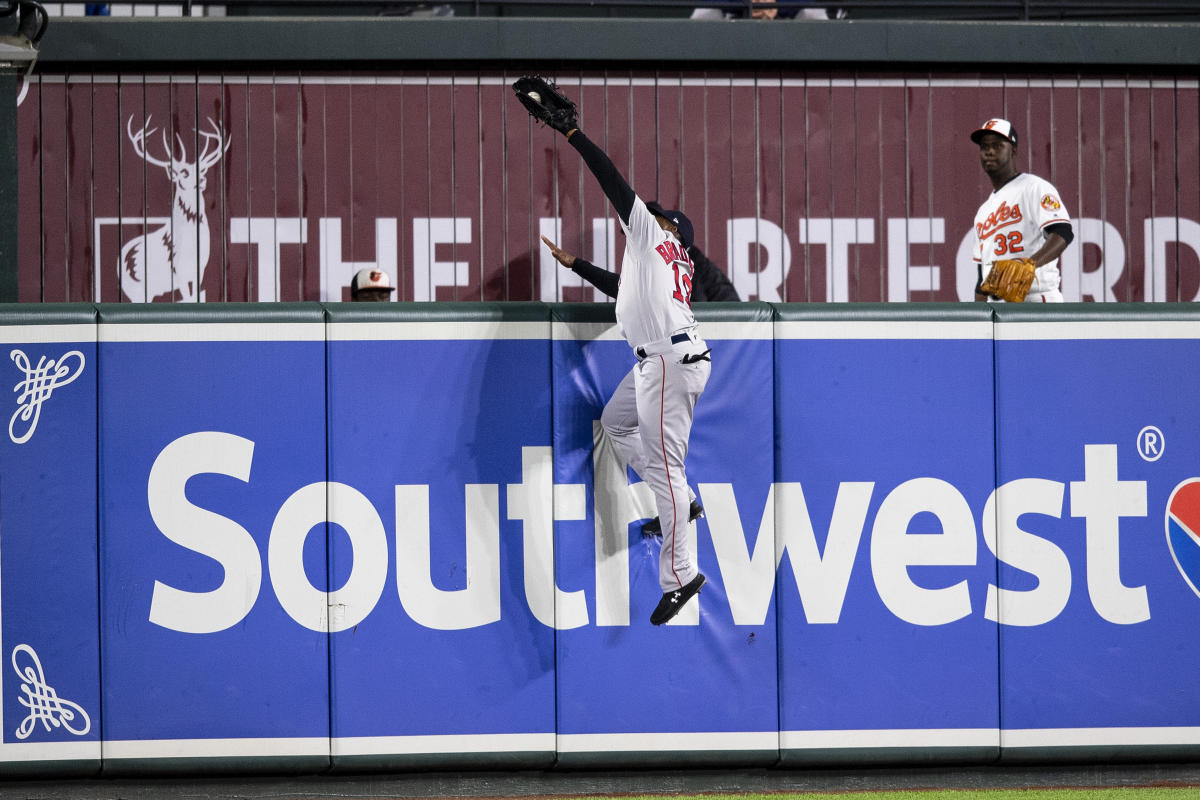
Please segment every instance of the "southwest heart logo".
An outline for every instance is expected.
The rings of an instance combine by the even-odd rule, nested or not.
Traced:
[[[1176,565],[1194,593],[1200,596],[1200,533],[1200,478],[1193,477],[1182,482],[1173,489],[1167,504],[1165,524],[1167,542]]]

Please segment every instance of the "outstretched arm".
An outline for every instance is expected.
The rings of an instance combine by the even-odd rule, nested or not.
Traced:
[[[606,154],[579,130],[575,129],[566,133],[567,140],[580,154],[584,161],[598,181],[602,189],[612,204],[622,222],[629,226],[629,219],[636,197],[635,193]]]
[[[620,280],[619,275],[599,267],[583,259],[570,254],[563,250],[543,235],[542,240],[550,250],[554,258],[560,263],[582,277],[608,297],[615,298],[618,292]]]
[[[579,153],[595,176],[626,227],[630,226],[630,218],[637,196],[606,154],[589,140],[578,128],[577,108],[573,102],[563,94],[553,82],[538,76],[524,76],[513,83],[513,89],[518,99],[535,120],[543,123],[564,135],[568,141]]]

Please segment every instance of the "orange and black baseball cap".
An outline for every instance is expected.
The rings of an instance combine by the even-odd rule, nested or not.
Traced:
[[[358,271],[352,279],[351,287],[352,291],[356,291],[372,289],[385,290],[389,292],[396,290],[390,283],[390,279],[387,273],[374,267],[368,267]]]
[[[1015,129],[1009,120],[995,118],[987,121],[978,129],[971,133],[970,138],[974,143],[979,144],[980,140],[985,133],[995,133],[1007,139],[1016,147],[1018,141]]]

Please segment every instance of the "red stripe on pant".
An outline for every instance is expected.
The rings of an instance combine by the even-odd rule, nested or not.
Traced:
[[[665,358],[659,356],[662,367],[662,375],[660,393],[660,438],[668,487],[671,493],[672,505],[671,566],[671,571],[682,589],[683,584],[675,570],[674,558],[676,538],[675,529],[676,516],[675,511],[676,506],[665,447],[665,431],[664,422],[666,374],[665,363]]]

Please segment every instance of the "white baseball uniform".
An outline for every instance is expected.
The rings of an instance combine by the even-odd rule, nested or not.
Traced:
[[[980,265],[981,277],[986,276],[994,262],[1003,259],[1028,257],[1042,248],[1046,241],[1045,228],[1056,223],[1070,223],[1070,217],[1055,187],[1046,180],[1028,173],[1020,173],[999,189],[993,191],[980,207],[975,217],[975,227],[978,243],[973,260]],[[1025,302],[1063,302],[1060,288],[1061,278],[1057,259],[1037,268],[1034,280]]]
[[[684,361],[685,357],[706,352],[690,306],[692,261],[674,235],[662,229],[641,198],[635,198],[628,222],[620,222],[627,238],[616,305],[617,323],[639,360],[604,407],[601,422],[623,461],[632,467],[654,492],[663,538],[659,570],[660,585],[665,593],[687,585],[697,575],[695,535],[689,517],[692,493],[687,481],[685,465],[694,407],[710,376],[709,360]]]
[[[638,197],[608,157],[579,130],[568,133],[568,141],[580,154],[617,212],[626,240],[616,304],[616,322],[639,360],[606,404],[600,421],[624,463],[633,467],[654,492],[663,538],[658,574],[664,597],[655,612],[668,611],[680,598],[679,592],[700,575],[696,562],[696,541],[690,519],[691,492],[684,467],[695,405],[710,376],[709,352],[700,336],[690,307],[694,266],[680,237],[663,229],[644,201]]]

